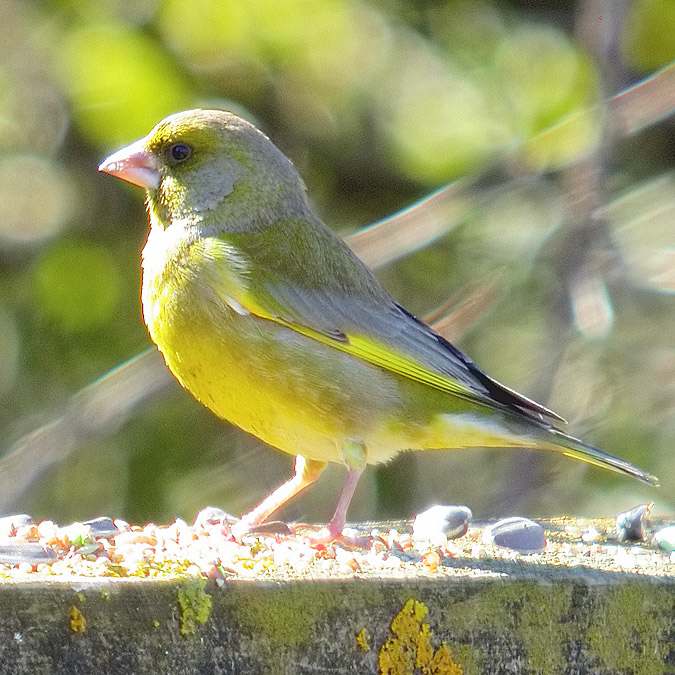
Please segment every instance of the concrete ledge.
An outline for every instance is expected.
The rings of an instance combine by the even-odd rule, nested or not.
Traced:
[[[454,576],[395,579],[363,579],[271,581],[226,581],[221,587],[196,577],[163,581],[147,579],[80,579],[0,584],[0,672],[4,675],[70,673],[375,673],[631,673],[648,675],[675,671],[675,584],[671,578],[532,564],[522,561],[457,561]]]

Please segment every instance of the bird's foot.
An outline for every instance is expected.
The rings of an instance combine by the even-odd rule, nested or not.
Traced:
[[[317,532],[307,537],[311,546],[324,546],[331,543],[336,543],[346,548],[370,548],[372,541],[372,536],[359,535],[357,531],[350,528],[343,529],[334,527],[330,523]]]
[[[293,530],[289,525],[282,521],[268,521],[258,524],[249,522],[245,519],[241,519],[231,527],[231,535],[239,542],[244,535],[269,535],[280,534],[285,535],[292,534]]]
[[[231,527],[230,531],[235,540],[241,542],[243,535],[291,535],[304,536],[311,546],[325,546],[332,543],[336,543],[346,548],[370,548],[373,538],[369,535],[361,535],[353,528],[344,528],[339,524],[329,523],[321,528],[311,525],[300,523],[289,525],[282,521],[269,521],[262,523],[252,523],[243,517]]]

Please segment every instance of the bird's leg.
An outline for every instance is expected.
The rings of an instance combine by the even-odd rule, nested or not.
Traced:
[[[261,524],[266,521],[268,517],[305,488],[316,481],[326,466],[326,463],[307,459],[301,456],[296,456],[295,468],[293,477],[277,488],[252,510],[243,516],[233,529],[234,536],[238,537],[245,533],[251,528]]]
[[[343,455],[348,466],[348,472],[333,516],[327,525],[316,535],[309,538],[313,544],[323,544],[337,540],[356,546],[367,546],[371,539],[364,537],[346,537],[342,534],[346,521],[348,509],[356,489],[359,480],[365,468],[366,462],[366,452],[363,444],[350,441],[343,450]]]
[[[357,469],[349,469],[333,516],[327,525],[326,530],[334,537],[339,536],[344,528],[346,522],[347,512],[359,480],[363,472],[363,468]]]

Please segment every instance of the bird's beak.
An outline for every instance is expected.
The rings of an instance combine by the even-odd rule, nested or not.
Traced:
[[[146,149],[145,144],[147,139],[143,138],[109,156],[99,165],[98,170],[138,186],[148,189],[155,189],[159,188],[160,178],[159,165],[153,154]]]

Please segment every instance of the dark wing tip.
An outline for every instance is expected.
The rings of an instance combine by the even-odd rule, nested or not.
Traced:
[[[398,303],[394,302],[395,306],[404,314],[432,335],[438,343],[466,368],[468,372],[485,390],[489,398],[514,412],[536,420],[538,422],[544,422],[543,417],[566,424],[566,420],[555,412],[493,379],[485,373],[475,364],[473,360],[425,323],[412,314]]]
[[[498,387],[501,391],[506,393],[512,399],[512,404],[524,409],[528,413],[534,412],[542,416],[562,423],[567,425],[567,420],[555,412],[548,408],[504,385],[490,378],[488,378],[494,386]]]
[[[474,374],[477,378],[487,389],[491,398],[500,403],[525,415],[532,416],[545,417],[562,423],[567,425],[567,420],[553,411],[493,379],[482,371],[475,364],[471,363],[470,366]]]

